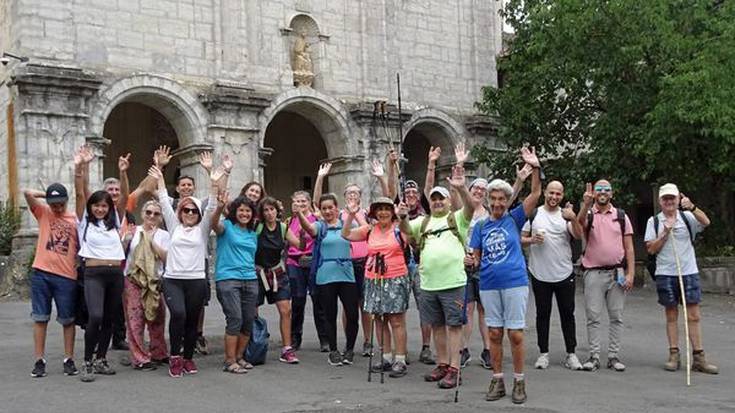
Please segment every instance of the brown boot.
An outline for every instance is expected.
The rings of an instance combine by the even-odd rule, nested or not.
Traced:
[[[697,371],[708,374],[718,374],[719,371],[717,366],[714,365],[707,362],[705,356],[704,351],[699,353],[693,354],[692,370]]]
[[[669,359],[664,365],[664,369],[667,371],[677,371],[680,367],[680,353],[678,349],[670,349]]]
[[[506,391],[503,378],[492,378],[486,396],[486,401],[494,401],[498,400],[506,395]]]

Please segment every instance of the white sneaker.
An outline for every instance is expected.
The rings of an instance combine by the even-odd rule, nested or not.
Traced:
[[[535,363],[534,367],[537,369],[544,369],[548,368],[549,364],[549,360],[548,353],[541,353],[536,362]]]
[[[575,353],[570,353],[569,355],[568,353],[563,364],[564,367],[571,370],[582,370],[583,368],[582,364],[580,362],[577,357]]]

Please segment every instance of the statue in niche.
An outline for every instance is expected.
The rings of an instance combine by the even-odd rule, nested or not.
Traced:
[[[295,40],[292,50],[292,65],[294,86],[303,86],[312,87],[314,79],[313,65],[310,53],[310,47],[304,32],[302,31]]]

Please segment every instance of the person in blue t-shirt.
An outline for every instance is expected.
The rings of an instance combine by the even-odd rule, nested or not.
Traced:
[[[317,293],[325,315],[325,320],[330,352],[328,356],[328,364],[335,366],[340,366],[344,364],[353,364],[354,354],[354,346],[358,331],[358,308],[359,294],[355,281],[354,271],[350,254],[350,242],[341,236],[342,222],[339,216],[338,202],[335,194],[329,193],[320,196],[318,203],[322,219],[314,223],[310,222],[301,210],[294,210],[293,214],[297,216],[302,227],[311,237],[315,238],[314,251],[314,257],[319,256],[316,277]],[[337,327],[338,299],[342,302],[346,320],[345,330],[346,344],[344,352],[340,353],[337,349]]]
[[[540,172],[539,162],[533,149],[521,148],[521,157],[526,164],[533,168],[531,192],[522,203],[508,212],[508,206],[513,195],[513,186],[498,178],[490,182],[487,188],[491,216],[475,225],[470,243],[475,259],[475,266],[479,264],[480,278],[480,298],[485,311],[485,319],[490,332],[493,375],[486,398],[490,401],[497,400],[506,395],[502,369],[503,350],[502,341],[504,329],[507,329],[513,358],[514,380],[512,399],[513,403],[523,403],[527,400],[523,370],[524,355],[524,337],[525,319],[528,295],[528,282],[525,259],[521,247],[521,229],[527,217],[537,205],[541,193]]]
[[[218,204],[213,217],[211,225],[217,236],[215,277],[216,285],[216,296],[222,307],[226,320],[224,345],[225,349],[224,371],[239,374],[244,373],[253,366],[242,358],[249,341],[256,312],[259,289],[255,268],[255,256],[257,248],[257,236],[254,230],[255,203],[243,196],[239,196],[228,205],[226,219],[222,222],[220,216],[227,202],[227,193],[220,192],[217,199]]]

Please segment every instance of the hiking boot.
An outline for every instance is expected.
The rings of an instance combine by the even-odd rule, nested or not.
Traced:
[[[549,358],[548,353],[541,353],[534,365],[535,369],[547,369],[549,365]]]
[[[590,357],[582,366],[584,371],[595,371],[599,369],[600,367],[600,362],[599,358],[594,356],[590,356]]]
[[[483,368],[488,369],[492,369],[492,364],[490,352],[488,349],[484,349],[481,354],[480,357],[481,364]]]
[[[514,379],[514,383],[512,393],[512,402],[515,404],[521,404],[527,401],[527,397],[525,387],[525,380]]]
[[[693,355],[692,370],[708,374],[718,374],[719,372],[718,367],[714,365],[707,362],[705,356],[704,352],[701,352]]]
[[[339,351],[335,350],[329,353],[328,358],[328,363],[333,366],[342,366],[343,362],[343,357],[342,355]]]
[[[72,358],[67,358],[63,363],[63,369],[64,375],[69,376],[74,376],[78,374],[79,374],[79,371],[76,367],[74,362]]]
[[[321,343],[320,346],[320,352],[322,353],[326,353],[330,352],[329,344],[327,343]]]
[[[618,372],[622,372],[625,371],[626,366],[616,357],[610,357],[609,359],[608,357],[607,367],[608,369],[612,369]]]
[[[203,335],[199,335],[197,338],[196,342],[195,351],[199,353],[200,354],[205,355],[209,354],[208,344],[206,339]]]
[[[47,375],[46,370],[46,362],[43,358],[39,359],[35,362],[34,367],[30,375],[35,378],[45,377]]]
[[[444,378],[447,374],[449,369],[449,365],[445,364],[440,364],[436,367],[429,373],[424,376],[424,380],[428,382],[435,382],[439,381]]]
[[[184,374],[188,374],[192,375],[198,373],[198,369],[195,363],[192,359],[183,359],[183,366],[182,364],[183,372]]]
[[[426,346],[423,346],[419,356],[419,362],[424,363],[422,364],[432,365],[436,364],[436,363],[433,357],[430,347],[425,345]]]
[[[145,371],[153,371],[157,369],[157,367],[151,362],[146,362],[139,364],[132,367],[136,370]]]
[[[468,348],[465,348],[460,351],[460,367],[462,368],[466,367],[470,360],[472,359],[469,351]]]
[[[169,375],[174,378],[179,378],[183,376],[183,360],[181,356],[171,356],[169,359]]]
[[[342,364],[347,365],[352,365],[354,361],[354,351],[352,350],[346,350],[342,353],[343,361],[342,359]]]
[[[678,349],[670,350],[669,359],[664,365],[664,369],[667,371],[675,371],[679,370],[681,362],[680,359],[680,353]]]
[[[574,353],[568,353],[563,363],[563,366],[568,369],[573,370],[582,370],[583,368],[582,364],[580,362],[577,357]]]
[[[299,360],[296,355],[294,350],[293,347],[286,347],[282,352],[279,358],[279,361],[284,363],[291,364],[298,364]]]
[[[112,375],[116,374],[115,369],[111,368],[107,360],[103,358],[104,359],[99,359],[95,360],[94,365],[95,373],[102,375]]]
[[[497,378],[493,377],[489,385],[487,393],[485,399],[488,401],[494,401],[498,400],[506,395],[506,392],[503,378]]]
[[[451,389],[456,387],[462,384],[461,376],[460,378],[459,373],[459,369],[450,366],[447,371],[447,373],[438,383],[438,387],[444,389]]]
[[[83,382],[91,382],[95,381],[95,370],[94,365],[92,361],[85,361],[82,368],[80,379]]]
[[[407,367],[406,363],[400,361],[396,361],[391,367],[390,370],[389,377],[394,378],[399,378],[405,376],[407,373]]]
[[[364,344],[363,342],[362,357],[370,357],[373,353],[373,347],[369,342],[365,342]]]
[[[383,358],[382,362],[383,363],[379,362],[374,363],[371,367],[371,371],[375,373],[379,373],[382,371],[386,372],[391,371],[392,367],[392,366],[391,362],[384,359]]]

